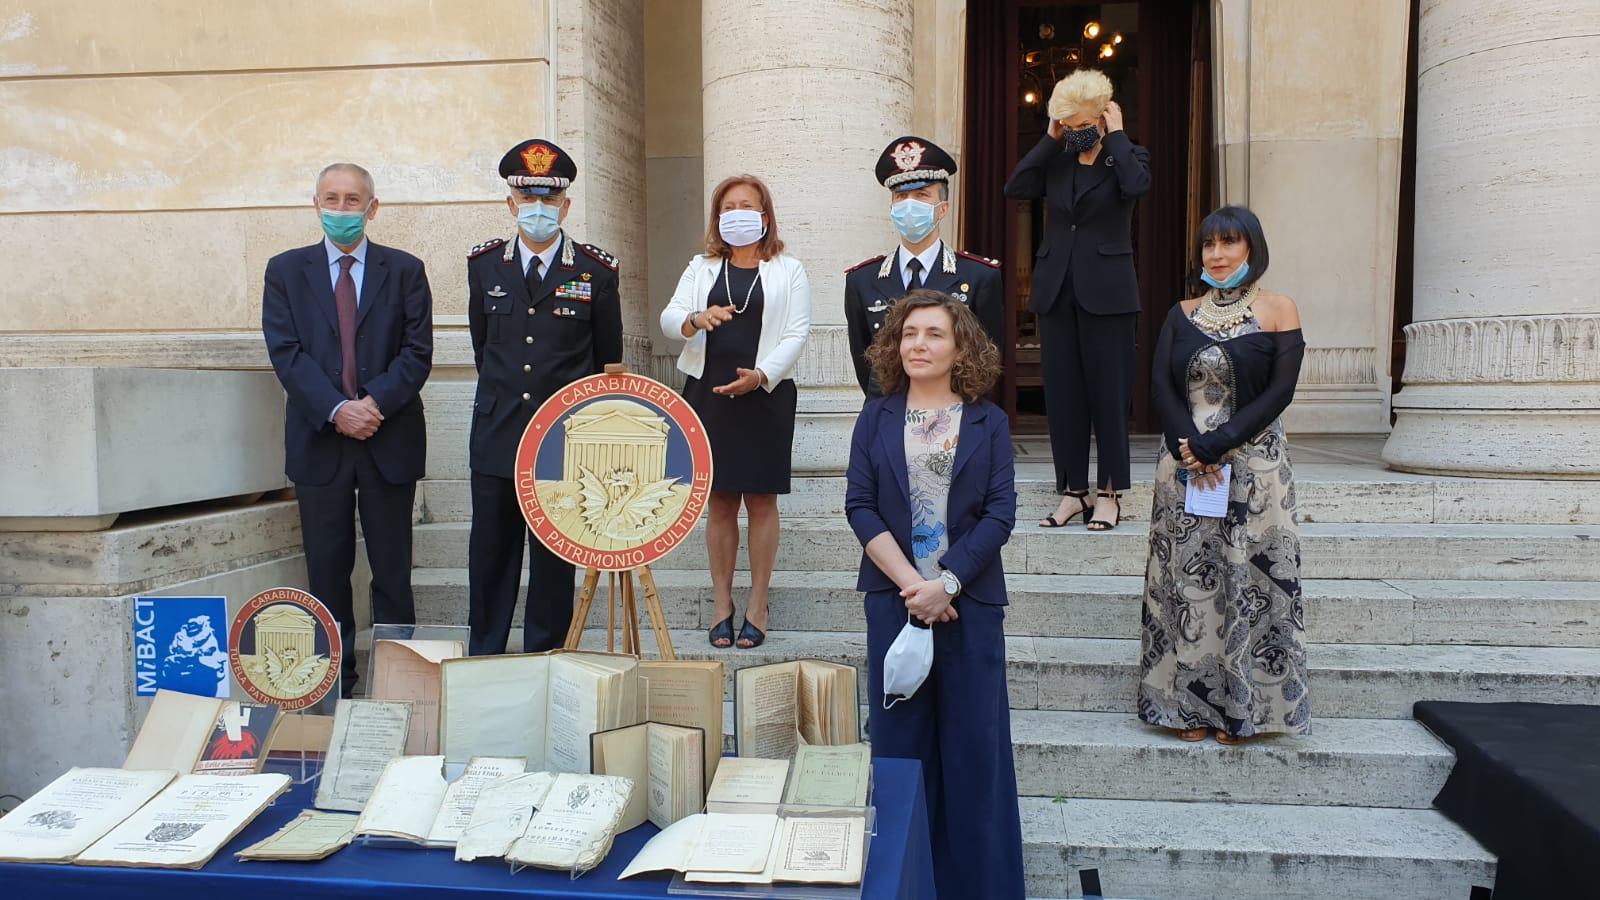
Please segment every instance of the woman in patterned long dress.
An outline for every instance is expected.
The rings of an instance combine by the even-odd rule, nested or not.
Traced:
[[[1244,207],[1222,207],[1203,220],[1197,241],[1204,295],[1172,307],[1156,349],[1153,389],[1165,429],[1156,473],[1142,614],[1142,675],[1137,701],[1142,721],[1177,730],[1182,740],[1202,741],[1213,728],[1220,743],[1231,744],[1262,733],[1309,734],[1311,727],[1307,682],[1295,489],[1281,415],[1292,400],[1305,347],[1295,304],[1289,297],[1261,290],[1258,281],[1268,268],[1267,244],[1258,218]],[[1187,483],[1213,487],[1222,482],[1228,468],[1226,517],[1192,515],[1185,507]]]

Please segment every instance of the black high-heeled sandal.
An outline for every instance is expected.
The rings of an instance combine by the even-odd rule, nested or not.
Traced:
[[[728,649],[734,646],[735,639],[732,624],[732,614],[709,629],[709,640],[712,647],[716,649]],[[726,641],[726,645],[716,643],[720,640]]]
[[[740,629],[738,636],[738,641],[750,641],[749,647],[735,644],[739,649],[753,649],[760,646],[765,642],[766,633],[745,619]]]
[[[1087,501],[1090,492],[1086,489],[1081,491],[1067,491],[1063,496],[1070,497],[1079,500],[1080,509],[1066,516],[1065,520],[1057,521],[1053,514],[1046,516],[1044,520],[1040,522],[1040,527],[1049,528],[1061,528],[1069,524],[1080,515],[1087,516],[1094,506]]]
[[[1120,494],[1113,491],[1101,490],[1097,492],[1097,496],[1112,499],[1116,507],[1118,521],[1114,523],[1099,519],[1091,519],[1086,522],[1086,529],[1093,532],[1103,532],[1115,529],[1120,522],[1122,511],[1120,505]]]

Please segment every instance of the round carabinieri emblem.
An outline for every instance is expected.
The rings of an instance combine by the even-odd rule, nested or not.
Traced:
[[[654,563],[682,543],[691,533],[706,505],[712,477],[711,447],[698,416],[680,395],[658,381],[637,374],[606,374],[587,377],[566,386],[540,406],[523,433],[514,467],[520,508],[531,530],[550,551],[574,565],[605,571],[622,571]]]
[[[245,693],[258,702],[278,704],[284,711],[302,710],[319,702],[338,684],[342,650],[338,625],[326,607],[312,595],[296,588],[280,587],[261,592],[246,602],[232,621],[229,638],[229,659],[234,676]]]

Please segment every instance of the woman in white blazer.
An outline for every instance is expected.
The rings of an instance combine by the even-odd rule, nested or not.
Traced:
[[[759,178],[741,174],[725,179],[713,191],[704,253],[691,259],[659,321],[665,335],[687,340],[676,364],[687,377],[683,395],[702,419],[712,449],[714,471],[706,535],[717,623],[709,631],[713,647],[755,648],[764,642],[768,623],[768,592],[779,540],[777,495],[789,493],[797,392],[792,376],[810,332],[811,290],[802,263],[783,253],[770,191]],[[747,514],[752,585],[743,624],[734,638],[732,581],[740,541],[738,515],[742,504]]]

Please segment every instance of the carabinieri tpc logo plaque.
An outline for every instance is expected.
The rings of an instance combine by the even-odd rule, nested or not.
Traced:
[[[643,376],[623,373],[596,375],[573,382],[541,405],[525,430],[518,449],[515,472],[520,507],[533,534],[557,556],[575,565],[603,571],[622,571],[649,565],[673,550],[690,535],[706,505],[713,473],[709,442],[698,416],[682,397],[662,383]]]
[[[261,592],[246,602],[234,618],[230,631],[229,649],[231,669],[244,692],[258,702],[276,704],[288,713],[315,705],[339,684],[342,649],[338,624],[326,607],[311,594],[295,588],[281,587]]]

